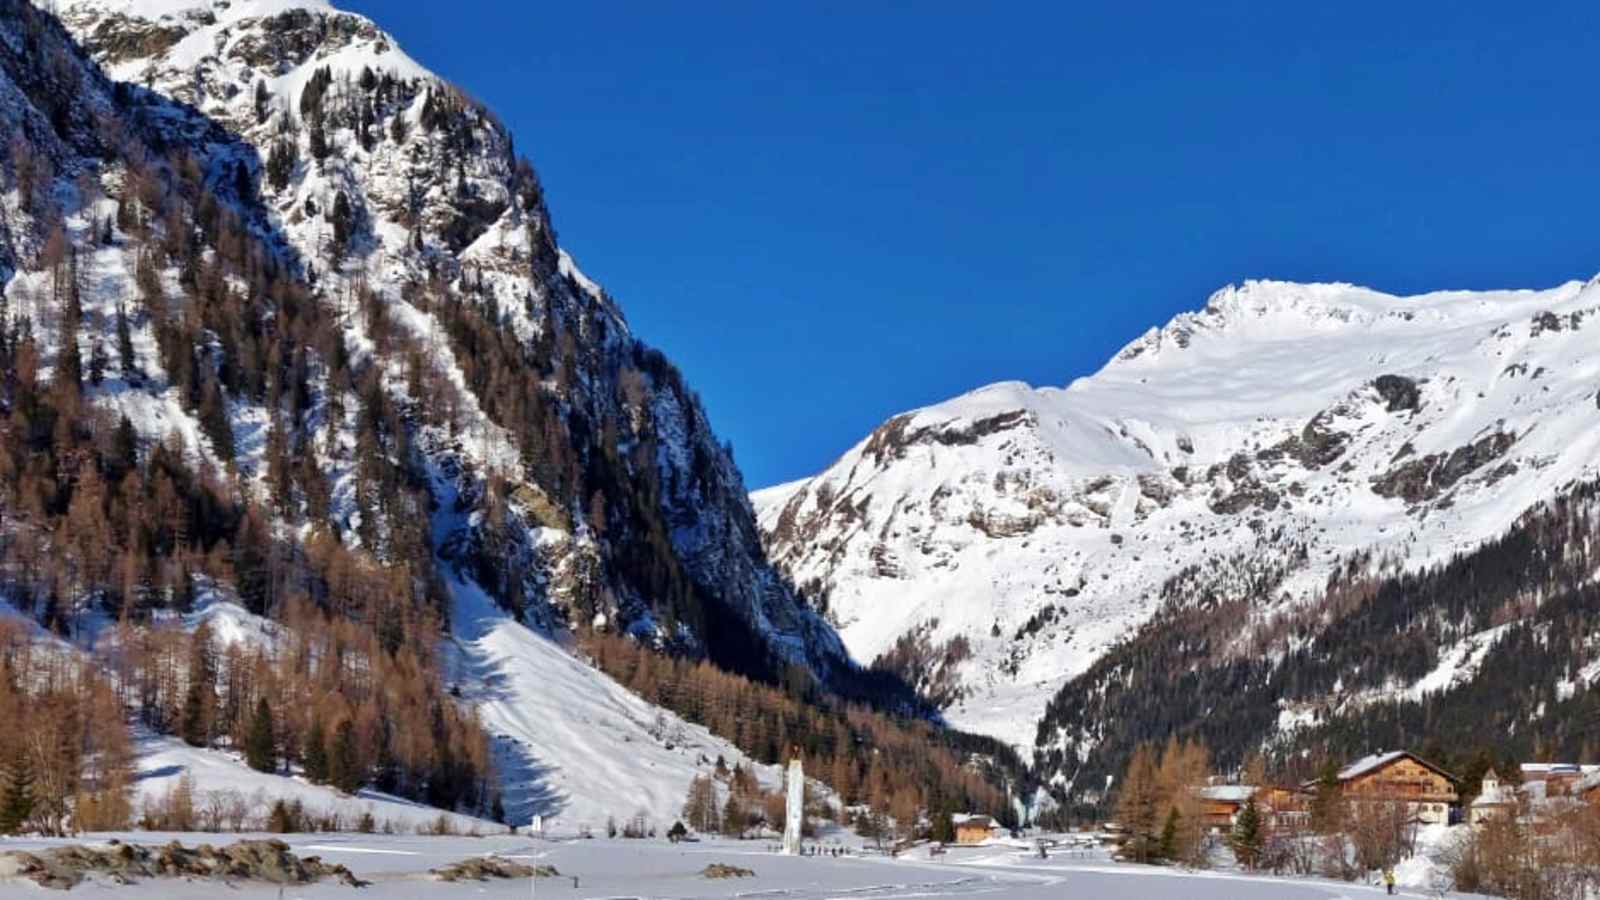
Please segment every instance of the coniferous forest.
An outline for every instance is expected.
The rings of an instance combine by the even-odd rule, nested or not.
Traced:
[[[1592,760],[1600,746],[1600,699],[1594,691],[1559,691],[1592,659],[1584,637],[1600,627],[1600,595],[1593,584],[1597,484],[1587,481],[1525,514],[1505,535],[1432,568],[1402,573],[1397,560],[1350,559],[1332,576],[1318,603],[1264,616],[1253,611],[1271,608],[1276,586],[1270,577],[1235,595],[1191,595],[1175,578],[1161,614],[1057,693],[1040,725],[1037,764],[1042,771],[1060,771],[1072,778],[1072,796],[1093,806],[1105,798],[1088,787],[1123,769],[1137,745],[1175,735],[1204,741],[1223,772],[1239,766],[1250,751],[1265,750],[1287,777],[1310,779],[1325,760],[1357,758],[1377,748],[1411,748],[1453,770],[1482,772],[1484,761]],[[1393,684],[1412,684],[1435,668],[1452,643],[1498,626],[1505,627],[1469,680],[1459,686],[1413,699],[1384,693]],[[1285,708],[1307,717],[1305,725],[1285,733],[1277,725]],[[1090,739],[1096,743],[1079,764],[1071,748]]]

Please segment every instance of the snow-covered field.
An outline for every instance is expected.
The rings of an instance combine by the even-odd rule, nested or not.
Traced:
[[[331,884],[286,888],[281,895],[286,900],[380,895],[389,900],[442,897],[673,898],[769,897],[796,900],[833,898],[988,897],[1038,900],[1065,898],[1112,900],[1312,900],[1382,896],[1381,886],[1250,876],[1229,872],[1196,872],[1113,863],[1099,850],[1057,854],[1046,860],[1027,858],[1024,849],[1009,847],[955,848],[937,859],[918,852],[899,859],[879,857],[786,857],[770,852],[763,842],[706,841],[673,846],[664,841],[584,840],[533,840],[526,837],[454,838],[300,835],[286,838],[297,853],[343,864],[373,885],[362,890]],[[429,879],[427,870],[483,854],[496,854],[529,864],[553,865],[563,876],[539,879],[531,891],[528,880],[443,884]],[[216,882],[145,881],[133,886],[84,885],[74,892],[122,898],[278,897],[276,885],[235,883],[222,890]],[[698,874],[716,861],[753,870],[754,877],[712,880]],[[123,835],[148,844],[176,837],[191,845],[207,835]],[[61,841],[0,841],[0,849],[38,849]],[[27,895],[31,889],[0,885],[0,895]],[[1406,889],[1401,896],[1435,896]]]

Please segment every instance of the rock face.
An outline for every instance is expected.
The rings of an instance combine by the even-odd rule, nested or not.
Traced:
[[[269,237],[339,313],[338,350],[385,372],[384,392],[403,418],[435,507],[426,517],[391,511],[358,485],[357,435],[338,426],[340,387],[313,384],[292,443],[307,448],[327,475],[332,523],[341,541],[380,553],[393,528],[424,528],[448,573],[477,583],[527,622],[550,629],[598,621],[744,669],[771,671],[795,663],[829,679],[852,670],[835,635],[767,564],[740,475],[683,379],[666,359],[633,336],[617,304],[559,248],[537,177],[495,115],[421,67],[372,21],[314,0],[73,0],[58,15],[129,102],[170,104],[162,142],[194,152],[211,180],[228,184],[260,214],[256,230]],[[248,483],[268,492],[263,442],[241,441],[236,464]],[[269,414],[256,397],[236,397],[229,404],[235,435],[255,431]]]
[[[103,876],[125,885],[141,879],[166,878],[262,881],[282,885],[302,885],[328,879],[356,888],[369,883],[359,880],[343,865],[326,863],[317,857],[298,857],[282,840],[243,840],[219,848],[206,844],[191,848],[174,841],[160,846],[113,843],[107,847],[71,845],[36,852],[16,851],[0,854],[0,879],[25,879],[46,888],[69,890],[89,876]]]
[[[1167,583],[1180,573],[1188,596],[1222,595],[1271,575],[1289,606],[1323,591],[1335,560],[1359,557],[1418,567],[1499,535],[1527,508],[1595,470],[1600,434],[1592,396],[1597,367],[1592,312],[1600,307],[1600,283],[1572,283],[1541,292],[1446,293],[1400,298],[1350,286],[1253,282],[1217,292],[1201,312],[1185,314],[1131,343],[1099,372],[1062,389],[1003,383],[891,419],[820,475],[755,494],[768,553],[827,612],[856,658],[903,665],[906,642],[936,647],[960,639],[964,653],[923,684],[936,683],[954,724],[1029,744],[1047,698],[1153,615]]]

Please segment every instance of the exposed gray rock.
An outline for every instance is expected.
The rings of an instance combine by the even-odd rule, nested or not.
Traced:
[[[1389,412],[1414,411],[1419,408],[1420,391],[1415,380],[1402,376],[1391,374],[1384,374],[1375,379],[1373,385],[1380,396],[1386,403],[1386,408]]]
[[[1373,479],[1372,485],[1374,492],[1381,496],[1399,498],[1411,504],[1432,500],[1451,488],[1467,475],[1486,464],[1504,455],[1516,441],[1516,436],[1505,432],[1496,432],[1473,443],[1459,447],[1447,454],[1436,453],[1404,463]],[[1508,471],[1502,466],[1497,472],[1496,480],[1515,472],[1515,466]]]
[[[104,847],[71,845],[33,852],[15,851],[0,854],[0,873],[34,882],[42,887],[67,890],[94,874],[125,884],[141,878],[203,878],[260,881],[278,884],[309,884],[329,877],[350,886],[366,885],[344,866],[322,862],[319,857],[298,858],[283,841],[270,839],[242,841],[219,848],[206,844],[191,848],[174,841],[160,846],[113,843]]]

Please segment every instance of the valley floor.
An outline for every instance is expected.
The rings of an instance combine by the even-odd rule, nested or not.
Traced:
[[[1381,887],[1311,880],[1248,876],[1227,872],[1191,872],[1114,863],[1101,850],[1058,853],[1048,860],[1026,859],[1024,849],[1011,847],[954,848],[944,856],[930,860],[923,851],[897,859],[881,857],[786,857],[769,852],[766,842],[710,840],[673,846],[663,841],[581,840],[537,840],[514,836],[479,838],[324,834],[286,836],[296,853],[345,865],[373,885],[359,890],[330,883],[286,888],[263,884],[230,884],[225,896],[316,900],[380,896],[385,900],[464,897],[501,898],[698,898],[769,897],[800,900],[983,896],[1021,900],[1070,897],[1103,900],[1325,900],[1384,896]],[[427,870],[490,852],[529,864],[553,865],[564,876],[539,879],[531,892],[527,880],[443,884],[428,878]],[[162,898],[197,900],[220,895],[216,881],[147,880],[128,887],[95,882],[77,887],[72,894],[131,900]],[[135,834],[117,836],[138,843],[232,841],[235,836]],[[710,881],[699,874],[707,865],[719,862],[754,870],[754,877]],[[0,841],[0,851],[38,848],[80,841],[24,839]],[[0,896],[42,896],[33,886],[0,885]],[[1403,889],[1401,897],[1439,896]],[[89,842],[105,841],[113,835],[96,835]]]

